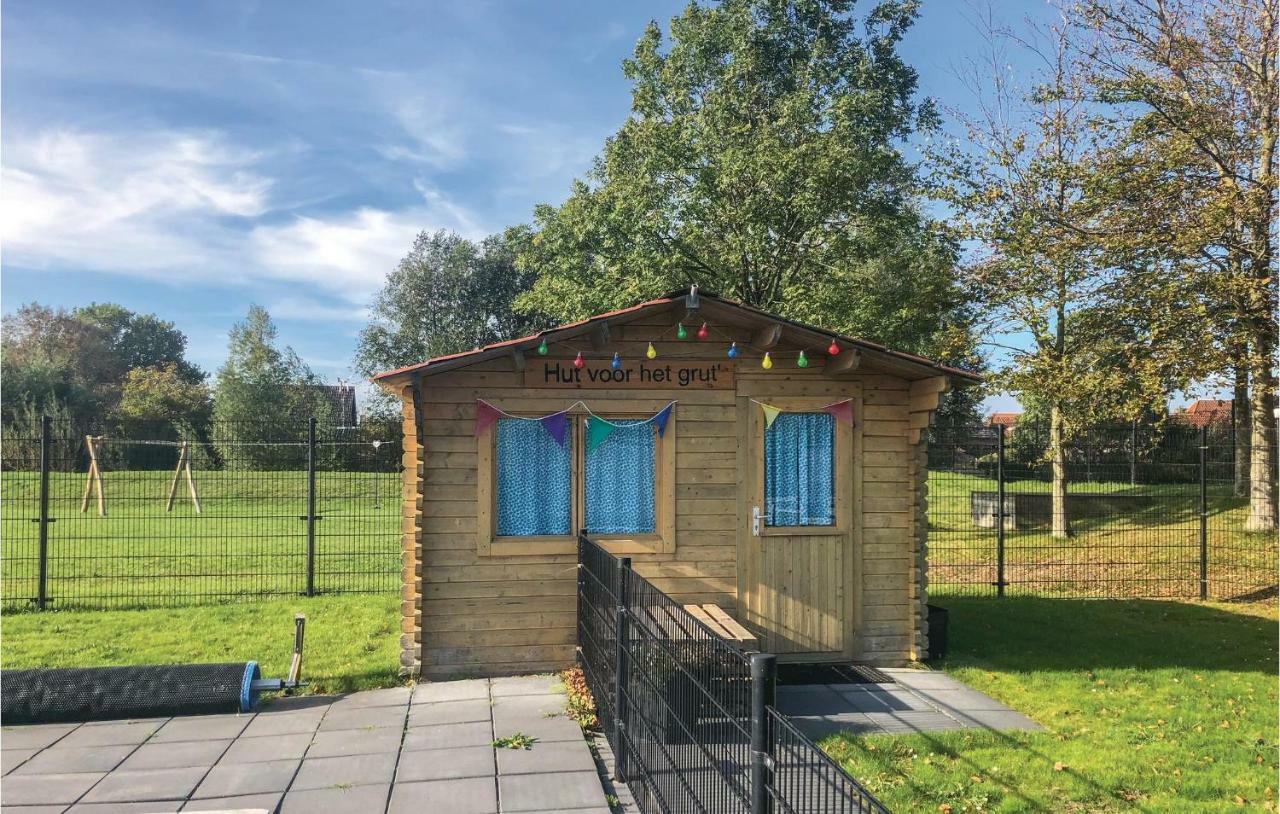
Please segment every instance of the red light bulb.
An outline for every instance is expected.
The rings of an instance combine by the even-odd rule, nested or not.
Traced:
[[[697,338],[700,340],[705,340],[709,335],[708,325],[704,322],[700,327],[697,332]]]
[[[573,362],[573,366],[577,369],[582,369],[585,363],[581,352],[578,352]]]
[[[839,346],[834,339],[833,339],[827,349],[827,353],[831,356],[835,356],[839,354],[840,350]]]

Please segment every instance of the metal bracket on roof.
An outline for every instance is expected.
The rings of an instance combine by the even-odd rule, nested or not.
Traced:
[[[698,286],[694,284],[690,286],[690,291],[686,298],[686,306],[687,310],[692,311],[697,310],[699,306]]]

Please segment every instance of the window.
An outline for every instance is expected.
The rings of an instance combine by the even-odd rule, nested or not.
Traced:
[[[585,527],[588,533],[600,535],[625,534],[653,534],[656,530],[656,430],[651,422],[618,422],[609,436],[585,454]]]
[[[764,434],[765,502],[765,523],[769,526],[831,526],[835,524],[834,460],[835,422],[831,414],[823,412],[780,413]]]
[[[675,418],[672,414],[661,437],[647,415],[606,414],[610,431],[588,450],[587,413],[576,409],[570,413],[562,446],[538,420],[503,417],[477,435],[476,525],[477,549],[481,555],[538,555],[574,553],[578,529],[584,529],[614,554],[674,552],[675,536]]]
[[[567,535],[571,533],[570,475],[570,461],[568,445],[560,446],[537,421],[514,418],[501,418],[496,425],[496,534],[500,536],[525,536]]]

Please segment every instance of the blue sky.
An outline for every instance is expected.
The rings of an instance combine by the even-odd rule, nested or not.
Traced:
[[[355,378],[349,364],[368,300],[420,230],[451,229],[475,238],[528,219],[535,202],[558,202],[629,111],[629,89],[619,67],[650,18],[666,22],[684,3],[516,2],[419,3],[399,2],[58,2],[7,0],[3,20],[3,193],[0,199],[4,311],[31,300],[62,307],[109,300],[172,320],[190,337],[190,358],[211,372],[224,360],[227,328],[254,302],[267,306],[287,341],[326,379]],[[953,68],[979,49],[966,2],[928,0],[902,51],[921,74],[921,91],[947,106],[969,104]],[[1025,15],[1047,20],[1053,12],[1041,0],[1006,0],[995,7],[1013,23]]]

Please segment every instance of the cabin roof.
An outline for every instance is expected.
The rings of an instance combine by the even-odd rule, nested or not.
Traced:
[[[783,338],[801,343],[819,340],[825,344],[833,340],[857,350],[876,367],[909,380],[944,375],[966,382],[978,382],[982,378],[974,372],[944,365],[924,357],[890,348],[867,340],[847,336],[787,319],[737,301],[704,292],[696,292],[696,310],[701,313],[714,314],[741,325],[759,327],[775,324],[781,328]],[[622,324],[636,319],[650,311],[669,310],[674,306],[689,305],[691,294],[677,292],[628,307],[595,315],[586,319],[564,324],[530,335],[491,344],[468,351],[434,357],[418,363],[382,372],[372,377],[372,381],[383,382],[405,376],[428,376],[509,354],[517,350],[532,350],[542,341],[554,342],[587,333],[602,323]]]

